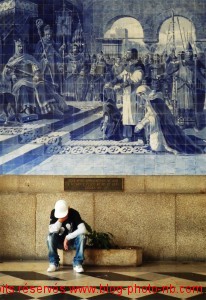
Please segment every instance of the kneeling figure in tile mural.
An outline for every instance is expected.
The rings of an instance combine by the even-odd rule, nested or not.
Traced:
[[[55,205],[55,208],[51,212],[50,218],[49,233],[47,240],[47,242],[49,253],[49,260],[50,264],[47,270],[49,272],[53,272],[59,270],[59,260],[58,249],[71,250],[76,249],[76,254],[73,260],[73,269],[78,273],[84,272],[82,265],[84,258],[84,252],[86,241],[86,237],[85,235],[87,232],[85,225],[80,216],[79,212],[68,206],[65,200],[58,200]]]
[[[170,152],[176,154],[180,153],[183,154],[198,154],[205,153],[206,147],[205,141],[200,139],[196,136],[188,135],[175,123],[175,119],[162,97],[162,93],[157,93],[151,90],[148,86],[143,85],[138,87],[136,91],[138,96],[145,100],[146,109],[146,113],[144,118],[137,124],[135,128],[135,132],[138,132],[147,126],[148,128],[150,144],[151,150],[155,152]]]

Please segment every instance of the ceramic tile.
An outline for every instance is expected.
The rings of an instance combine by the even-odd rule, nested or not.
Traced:
[[[14,271],[16,272],[8,271],[4,271],[3,274],[10,276],[19,278],[25,280],[40,280],[38,281],[45,280],[51,280],[55,281],[60,279],[52,275],[48,276],[39,273],[33,272],[28,272]]]
[[[110,273],[112,272],[107,273],[101,272],[102,273],[94,272],[86,272],[85,274],[88,276],[90,276],[104,279],[110,281],[145,281],[145,280],[140,278],[134,277],[123,275],[116,273]]]
[[[176,273],[172,272],[174,273],[164,272],[166,273],[160,273],[163,275],[177,277],[179,278],[191,280],[204,282],[205,280],[206,282],[206,275],[197,274],[193,273]]]
[[[171,264],[163,264],[159,263],[143,265],[138,268],[114,268],[110,267],[104,268],[88,268],[87,272],[80,274],[75,274],[72,269],[66,267],[52,274],[53,281],[46,274],[45,270],[47,262],[12,262],[0,264],[1,282],[0,299],[9,299],[12,297],[19,300],[30,299],[98,299],[128,299],[184,299],[204,299],[206,290],[205,277],[205,263],[184,265],[175,263]],[[195,293],[195,291],[188,293],[188,289],[202,286],[202,290]],[[12,293],[8,294],[5,289],[9,287],[12,289]],[[171,269],[177,270],[172,273]]]
[[[93,175],[164,175],[205,175],[205,154],[198,155],[206,146],[205,76],[204,72],[205,64],[205,18],[206,6],[204,1],[182,0],[173,0],[174,19],[168,9],[168,1],[140,0],[137,6],[135,1],[117,0],[88,1],[28,0],[18,1],[14,10],[12,1],[2,0],[0,4],[0,17],[2,44],[0,55],[3,74],[0,79],[0,174],[23,175]],[[146,101],[135,94],[136,90],[128,92],[134,86],[132,65],[143,77],[134,87],[146,84],[151,89],[154,99]],[[182,85],[176,90],[176,84],[180,85],[187,73],[191,75],[191,84],[186,81],[188,94]],[[183,55],[187,46],[194,54],[188,66]],[[21,69],[17,56],[24,54],[22,58],[26,71]],[[123,139],[127,129],[130,130],[131,140],[127,141]],[[114,82],[121,83],[125,83],[118,90],[114,89]],[[124,57],[132,49],[135,59]],[[144,128],[135,133],[133,128],[138,124]],[[32,77],[36,78],[38,84],[34,85]],[[171,55],[170,49],[175,49],[175,55]],[[175,28],[172,36],[171,23]],[[190,32],[185,32],[185,28],[190,28]],[[174,65],[178,67],[170,72]],[[131,80],[126,79],[125,72]],[[111,88],[105,88],[107,83]]]
[[[65,294],[58,294],[54,295],[50,295],[43,297],[39,298],[45,300],[68,300],[66,299],[71,300],[75,300],[80,299],[82,298],[73,295]]]

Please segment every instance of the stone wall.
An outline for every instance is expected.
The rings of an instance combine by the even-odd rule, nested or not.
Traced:
[[[143,247],[143,260],[205,260],[206,241],[205,236],[206,220],[205,216],[206,206],[206,184],[205,176],[139,176],[125,176],[125,192],[102,193],[78,192],[64,192],[64,177],[60,176],[0,176],[0,226],[1,230],[0,257],[4,259],[45,259],[47,255],[46,240],[50,212],[56,200],[62,198],[66,199],[70,206],[80,211],[82,218],[98,231],[108,231],[114,234],[116,242],[121,246],[138,246]]]

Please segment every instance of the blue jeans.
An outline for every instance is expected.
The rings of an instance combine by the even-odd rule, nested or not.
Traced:
[[[50,233],[47,238],[47,244],[49,252],[48,255],[50,264],[55,264],[53,265],[58,266],[60,260],[57,249],[63,249],[64,237],[61,236],[57,233]],[[76,254],[73,260],[73,266],[82,265],[82,264],[84,260],[84,252],[86,241],[86,236],[84,235],[80,235],[73,239],[68,241],[69,245],[69,249],[72,250],[76,249]]]

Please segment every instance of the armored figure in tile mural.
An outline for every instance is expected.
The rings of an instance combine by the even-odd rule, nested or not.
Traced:
[[[178,62],[172,64],[174,71],[173,75],[175,78],[173,89],[173,91],[176,95],[177,107],[177,121],[179,125],[183,128],[191,128],[195,127],[196,130],[201,130],[203,126],[202,121],[202,116],[204,108],[205,96],[205,81],[204,74],[201,72],[204,68],[203,64],[195,57],[193,51],[192,47],[190,43],[188,43],[187,48],[184,55],[179,56]]]
[[[66,78],[65,78],[63,86],[64,86],[63,90],[63,94],[69,98],[67,99],[78,101],[85,101],[86,99],[87,94],[88,90],[88,72],[89,62],[86,58],[84,54],[80,52],[79,46],[77,44],[73,44],[72,49],[72,51],[65,57],[66,67]]]
[[[90,100],[97,101],[103,99],[104,87],[105,82],[106,64],[104,57],[103,52],[99,52],[101,53],[97,53],[97,55],[93,54],[92,59],[90,71],[90,88],[89,90],[92,97],[92,99]]]

